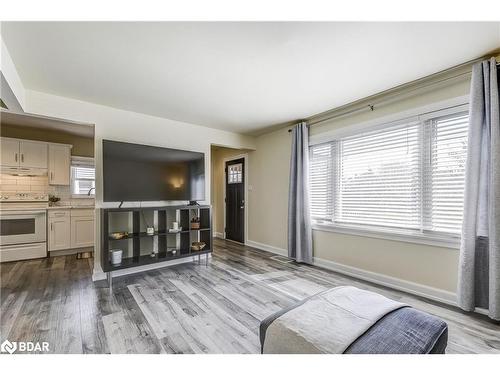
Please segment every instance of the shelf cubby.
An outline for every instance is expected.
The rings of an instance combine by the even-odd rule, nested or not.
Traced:
[[[151,264],[193,256],[211,253],[213,249],[211,206],[169,206],[138,208],[107,208],[101,209],[101,224],[102,228],[101,247],[101,263],[105,272]],[[116,266],[111,263],[111,254],[113,250],[123,250],[122,262]],[[200,251],[191,250],[191,243],[200,241],[206,242],[206,246]],[[191,221],[193,217],[200,217],[200,229],[191,229]],[[111,237],[111,234],[116,232],[128,232],[128,235],[118,239]],[[177,222],[181,230],[174,232],[169,232],[173,222]],[[152,235],[146,232],[148,226],[153,226],[155,231]]]

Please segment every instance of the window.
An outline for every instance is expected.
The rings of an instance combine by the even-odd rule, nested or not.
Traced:
[[[71,174],[71,185],[72,195],[75,197],[89,197],[89,192],[91,197],[95,197],[95,173],[94,160],[91,158],[76,157],[72,157]]]
[[[242,163],[237,163],[239,164],[233,164],[228,166],[228,182],[229,184],[242,183],[243,179],[243,172]]]
[[[463,106],[457,109],[424,115],[377,130],[344,137],[310,147],[310,180],[311,214],[314,222],[336,226],[385,231],[399,231],[410,234],[431,234],[458,237],[461,231],[467,138],[468,114]]]

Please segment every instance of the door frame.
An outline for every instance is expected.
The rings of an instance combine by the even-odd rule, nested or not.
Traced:
[[[223,239],[226,239],[226,234],[225,230],[226,226],[226,182],[227,178],[226,173],[226,162],[239,159],[244,159],[244,192],[245,196],[244,229],[244,245],[247,245],[248,237],[248,210],[249,206],[248,204],[249,200],[248,187],[248,153],[243,153],[245,154],[240,154],[223,159],[224,172],[223,175],[223,220],[224,230],[222,234]]]

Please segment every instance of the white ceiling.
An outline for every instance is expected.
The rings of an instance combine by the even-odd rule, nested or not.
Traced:
[[[27,88],[124,109],[231,131],[250,133],[275,124],[310,116],[481,56],[500,47],[500,23],[307,23],[285,22],[259,23],[172,23],[114,23],[2,22],[2,35],[24,84]]]

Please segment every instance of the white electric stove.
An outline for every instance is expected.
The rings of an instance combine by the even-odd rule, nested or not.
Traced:
[[[0,262],[4,262],[46,257],[47,253],[46,229],[48,201],[48,195],[46,194],[28,192],[26,193],[14,193],[2,192],[0,195]]]

